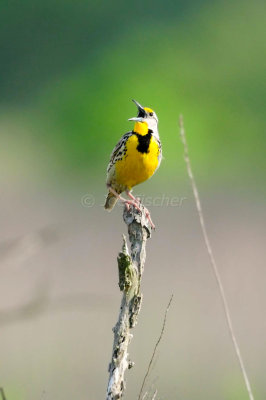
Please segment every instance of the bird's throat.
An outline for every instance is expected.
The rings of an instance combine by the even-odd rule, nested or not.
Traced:
[[[133,132],[143,136],[147,135],[149,129],[148,128],[148,124],[145,122],[136,122],[134,126]]]

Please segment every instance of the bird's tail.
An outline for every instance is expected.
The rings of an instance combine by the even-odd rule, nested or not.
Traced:
[[[117,198],[113,193],[109,192],[106,198],[106,201],[104,207],[106,210],[111,211],[115,205],[118,199]]]

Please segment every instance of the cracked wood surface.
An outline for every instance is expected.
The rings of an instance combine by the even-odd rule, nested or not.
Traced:
[[[151,235],[151,226],[145,215],[143,206],[141,204],[142,213],[131,207],[128,211],[125,207],[123,217],[125,222],[128,227],[128,231],[130,246],[130,254],[129,252],[125,236],[123,234],[123,241],[122,250],[117,257],[119,276],[119,289],[123,292],[118,320],[113,330],[114,334],[114,340],[111,361],[109,365],[109,377],[106,398],[106,400],[117,400],[122,399],[125,388],[125,371],[133,367],[134,363],[129,359],[128,348],[130,342],[133,336],[131,332],[137,322],[137,318],[140,311],[142,300],[142,295],[140,289],[141,280],[144,270],[144,266],[146,255],[146,244],[147,240]]]

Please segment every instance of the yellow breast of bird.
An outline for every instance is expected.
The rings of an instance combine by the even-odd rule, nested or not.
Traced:
[[[137,134],[132,134],[126,143],[126,151],[124,156],[122,160],[117,161],[115,165],[116,171],[116,180],[118,184],[123,185],[130,189],[134,186],[150,178],[154,173],[158,166],[158,159],[160,150],[157,141],[151,135],[147,148],[145,148],[145,145],[141,144],[142,138],[139,138]]]

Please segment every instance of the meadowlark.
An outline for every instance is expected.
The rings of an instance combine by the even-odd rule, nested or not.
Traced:
[[[158,129],[158,118],[155,112],[150,108],[141,106],[137,101],[133,100],[138,109],[138,117],[130,118],[129,121],[135,121],[133,130],[123,135],[121,139],[115,147],[111,155],[107,170],[107,183],[108,193],[105,204],[105,209],[111,211],[118,199],[125,203],[127,207],[131,205],[140,210],[139,204],[139,200],[134,197],[131,192],[133,187],[145,181],[151,177],[159,167],[162,157],[161,144]],[[125,191],[130,199],[121,198],[121,193]],[[152,227],[154,227],[147,209],[145,209],[146,214],[151,223]]]

